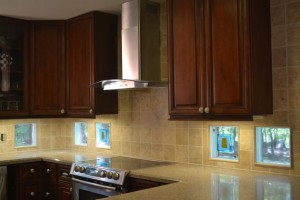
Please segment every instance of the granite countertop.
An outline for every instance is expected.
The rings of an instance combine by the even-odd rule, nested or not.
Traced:
[[[13,153],[1,154],[0,157],[0,166],[2,165],[6,165],[22,163],[38,161],[46,161],[64,164],[71,164],[78,161],[84,160],[95,159],[100,154],[92,153],[78,152],[66,150],[50,150],[48,151],[37,151],[23,152]]]
[[[145,200],[149,199],[174,200],[186,200],[209,199],[213,200],[224,199],[241,199],[245,200],[262,199],[300,199],[300,192],[298,191],[300,187],[300,177],[287,176],[245,171],[195,165],[173,163],[171,164],[130,171],[131,176],[162,180],[178,181],[174,183],[158,187],[107,198],[114,200]],[[29,162],[42,160],[47,161],[65,164],[69,164],[75,161],[83,160],[94,159],[98,156],[104,156],[94,153],[86,153],[60,150],[62,151],[43,151],[0,155],[0,165]]]

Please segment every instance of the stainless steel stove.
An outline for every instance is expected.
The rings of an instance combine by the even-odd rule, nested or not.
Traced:
[[[92,196],[96,199],[122,194],[126,189],[124,185],[126,177],[130,172],[130,170],[138,169],[156,166],[163,165],[167,162],[160,162],[138,159],[131,158],[125,157],[99,157],[94,160],[89,160],[73,163],[70,172],[72,176],[73,184],[73,196],[74,200],[89,199],[93,199]]]

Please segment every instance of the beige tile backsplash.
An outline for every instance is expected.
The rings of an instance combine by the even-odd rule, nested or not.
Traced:
[[[152,89],[137,91],[119,91],[119,114],[98,116],[94,119],[37,119],[15,120],[0,120],[0,132],[8,133],[7,142],[0,142],[0,155],[4,153],[37,150],[54,149],[69,149],[87,152],[93,152],[131,156],[149,159],[162,160],[218,166],[284,174],[300,175],[300,55],[300,1],[278,0],[271,0],[272,14],[273,79],[274,101],[274,114],[257,118],[252,122],[184,121],[168,121],[168,88]],[[254,129],[255,125],[270,125],[291,126],[293,141],[293,169],[277,169],[254,165]],[[240,158],[239,162],[230,162],[214,161],[209,158],[209,125],[235,125],[239,127],[239,140]],[[32,122],[37,123],[37,136],[38,146],[34,148],[14,148],[14,123]],[[95,122],[111,123],[111,132],[112,148],[108,150],[95,147]],[[88,123],[88,147],[74,146],[74,125],[75,121],[83,121]],[[166,71],[161,75],[166,78]],[[166,56],[161,60],[165,63]]]

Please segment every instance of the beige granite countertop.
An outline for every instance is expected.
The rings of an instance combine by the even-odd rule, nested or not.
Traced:
[[[73,162],[84,160],[94,159],[98,156],[100,156],[99,154],[93,153],[78,152],[66,150],[53,150],[49,151],[36,151],[24,152],[14,153],[0,154],[0,166],[3,165],[15,164],[28,162],[39,161],[47,161],[64,164],[70,164]],[[105,155],[100,155],[103,156]]]
[[[131,171],[132,176],[150,177],[156,179],[176,180],[178,182],[154,188],[139,191],[108,198],[114,200],[160,200],[198,200],[239,199],[243,200],[264,199],[276,199],[280,200],[285,199],[300,199],[300,177],[274,175],[238,170],[233,170],[214,167],[208,167],[196,165],[182,164],[173,164],[136,170]],[[43,151],[0,155],[0,165],[5,165],[17,163],[36,161],[42,160],[60,163],[70,163],[81,160],[94,159],[98,156],[106,156],[90,153],[86,153],[61,150],[55,151]]]

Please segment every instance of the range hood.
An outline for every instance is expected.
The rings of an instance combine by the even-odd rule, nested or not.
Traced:
[[[122,79],[103,80],[93,84],[96,87],[101,87],[106,90],[133,89],[155,87],[167,87],[167,82],[161,81],[161,62],[160,57],[161,53],[160,48],[160,4],[149,0],[130,0],[122,3],[121,24],[122,64]]]

